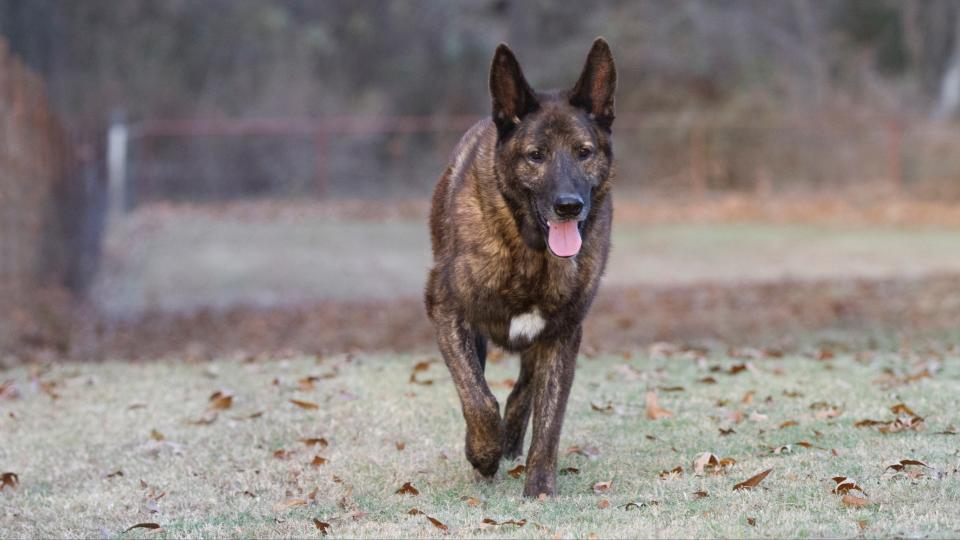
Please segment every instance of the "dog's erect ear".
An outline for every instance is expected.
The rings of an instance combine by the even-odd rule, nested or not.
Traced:
[[[587,111],[593,116],[597,123],[607,130],[611,127],[614,117],[614,97],[616,86],[616,72],[613,56],[609,46],[603,38],[598,37],[594,42],[586,60],[581,76],[571,92],[570,103]]]
[[[496,50],[491,66],[489,83],[493,106],[493,118],[501,138],[509,133],[519,122],[522,117],[538,108],[536,96],[524,77],[519,64],[513,53],[507,45],[501,43]]]

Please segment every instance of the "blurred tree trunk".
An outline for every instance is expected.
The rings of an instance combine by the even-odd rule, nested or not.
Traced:
[[[953,44],[952,51],[946,64],[941,77],[939,95],[935,112],[935,116],[940,119],[952,118],[956,115],[960,106],[960,12],[955,12],[953,20]]]

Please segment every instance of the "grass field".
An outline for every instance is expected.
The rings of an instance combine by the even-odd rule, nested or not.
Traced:
[[[271,305],[323,299],[346,301],[420,297],[430,259],[428,232],[424,220],[369,221],[335,220],[315,216],[292,220],[242,219],[184,211],[154,221],[135,214],[109,232],[102,271],[95,286],[93,298],[108,314],[129,315],[148,309],[175,311],[240,304]],[[955,228],[871,226],[831,224],[727,223],[640,223],[616,222],[605,286],[686,286],[708,282],[725,284],[844,278],[913,278],[932,273],[960,272],[960,236]]]
[[[207,363],[65,364],[41,370],[24,367],[0,373],[0,471],[17,473],[20,485],[0,489],[0,537],[321,537],[320,521],[329,537],[833,537],[954,537],[960,534],[960,436],[953,427],[960,423],[960,358],[956,352],[871,353],[752,359],[713,352],[705,357],[658,347],[630,356],[581,357],[562,440],[560,466],[579,470],[559,477],[559,497],[547,501],[521,498],[522,480],[505,473],[516,465],[504,462],[493,484],[476,484],[462,453],[463,423],[452,384],[441,362],[416,373],[419,384],[408,382],[415,364],[429,357],[365,355],[278,359],[234,358]],[[922,430],[881,433],[883,425],[857,428],[853,424],[864,419],[891,421],[896,403],[904,403],[925,419]],[[502,404],[517,370],[517,359],[508,356],[488,367],[488,376]],[[853,477],[863,492],[849,492],[869,501],[866,506],[848,506],[832,491],[835,476]],[[720,473],[695,474],[693,462],[702,451],[737,461]],[[651,421],[646,414],[646,393],[654,391],[672,416]],[[769,476],[753,490],[733,491],[733,485],[769,468]],[[905,458],[925,462],[897,471],[885,468]],[[122,531],[137,523],[157,523],[162,529]],[[485,525],[483,520],[526,520],[523,525]],[[409,481],[420,494],[396,494]],[[232,397],[210,400],[216,390]],[[660,475],[679,466],[683,472]],[[610,481],[606,491],[593,486]],[[427,515],[410,515],[412,507]]]

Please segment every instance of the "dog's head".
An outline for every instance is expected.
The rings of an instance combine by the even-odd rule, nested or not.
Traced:
[[[548,249],[557,257],[573,257],[580,251],[583,235],[589,234],[591,211],[607,194],[612,161],[611,128],[614,118],[614,98],[616,75],[613,57],[607,42],[599,37],[593,44],[579,79],[571,90],[539,93],[533,90],[527,82],[512,51],[502,43],[496,50],[490,73],[490,89],[493,102],[493,118],[498,134],[496,157],[498,187],[512,211],[525,243],[533,249]]]

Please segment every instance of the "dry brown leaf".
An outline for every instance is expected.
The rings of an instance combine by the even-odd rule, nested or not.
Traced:
[[[290,458],[294,453],[281,448],[274,451],[273,456],[278,459],[286,459]]]
[[[311,410],[319,409],[319,405],[313,402],[295,399],[288,400],[293,404],[301,408]]]
[[[702,384],[717,384],[717,380],[713,377],[711,376],[707,376],[703,378],[696,381]]]
[[[848,494],[844,494],[842,498],[842,502],[845,506],[856,507],[863,507],[872,504],[868,499],[863,498]]]
[[[613,480],[605,481],[598,482],[593,485],[593,490],[595,494],[599,494],[604,493],[611,490]]]
[[[588,458],[595,461],[601,454],[600,450],[595,446],[590,445],[586,446],[574,445],[567,448],[567,454],[577,454]]]
[[[893,470],[897,472],[903,471],[909,466],[916,466],[926,468],[932,468],[925,463],[921,461],[910,459],[903,459],[898,462],[890,465],[885,468],[885,470]]]
[[[298,441],[303,443],[307,446],[319,446],[319,448],[326,448],[330,443],[324,438],[303,438]]]
[[[793,420],[789,420],[782,423],[778,426],[778,429],[783,429],[785,428],[799,425],[798,421]]]
[[[748,364],[737,364],[731,366],[728,371],[728,374],[735,375],[747,370],[748,369]]]
[[[316,455],[312,460],[310,464],[313,467],[318,467],[327,463],[328,460],[318,455]]]
[[[748,405],[753,403],[756,392],[755,390],[752,390],[745,392],[741,399],[741,404]]]
[[[597,508],[603,510],[601,509],[606,509],[610,507],[610,501],[607,499],[600,499],[597,504]]]
[[[320,532],[320,534],[326,536],[331,527],[330,523],[324,522],[314,517],[313,522],[315,526]]]
[[[577,474],[581,473],[579,469],[574,467],[567,467],[562,469],[558,472],[562,475],[566,475]]]
[[[424,512],[414,507],[414,508],[409,509],[407,513],[410,515],[424,515]]]
[[[709,495],[707,491],[703,490],[700,490],[693,493],[697,498],[704,498],[709,497]]]
[[[396,441],[395,444],[395,448],[399,451],[403,451],[405,448],[405,442],[403,441]]]
[[[676,392],[682,392],[686,389],[682,386],[659,386],[658,389],[659,391],[667,393]]]
[[[300,498],[292,498],[279,502],[273,506],[273,512],[280,512],[292,508],[302,506],[306,506],[308,503],[306,499]]]
[[[909,416],[918,416],[915,412],[908,407],[905,403],[898,403],[891,407],[891,412],[898,415],[903,414]]]
[[[150,436],[151,439],[158,441],[163,441],[166,437],[160,432],[155,429],[151,429]]]
[[[695,475],[713,474],[717,474],[736,463],[735,459],[729,458],[720,459],[715,454],[708,452],[703,452],[694,459],[693,466]]]
[[[737,433],[736,432],[733,428],[726,429],[722,428],[718,428],[720,436],[727,436],[733,434]]]
[[[846,494],[850,491],[854,490],[859,491],[865,495],[866,495],[865,491],[851,478],[843,476],[838,476],[831,478],[836,482],[836,486],[831,492],[835,494]]]
[[[444,524],[435,518],[424,514],[424,516],[432,525],[441,530],[446,531],[448,530],[448,526]]]
[[[523,464],[519,464],[515,467],[507,471],[507,474],[513,478],[517,479],[521,477],[525,471],[525,467]]]
[[[404,494],[408,495],[412,495],[414,496],[419,495],[419,491],[413,486],[412,486],[411,482],[405,482],[401,487],[397,489],[395,493],[404,495]]]
[[[673,416],[672,412],[661,407],[660,408],[658,397],[655,392],[647,392],[645,400],[646,408],[646,415],[649,420],[658,420],[664,418],[668,418]]]
[[[117,477],[121,477],[125,475],[124,474],[122,470],[117,470],[103,475],[103,478],[106,479]]]
[[[161,528],[160,524],[149,522],[145,522],[143,523],[139,523],[132,526],[124,530],[122,534],[134,529],[142,528],[143,529],[156,530]]]
[[[747,517],[746,519],[747,523],[751,526],[756,526],[756,519],[751,517]]]
[[[231,408],[233,401],[233,396],[224,392],[218,390],[211,395],[209,399],[209,408],[213,410],[225,410]]]
[[[683,466],[678,466],[670,470],[664,470],[659,473],[659,477],[662,479],[670,479],[678,477],[683,474]]]
[[[591,402],[591,409],[598,412],[609,413],[615,412],[612,403],[608,402],[604,403],[597,402],[593,401],[595,402]]]
[[[0,477],[0,492],[7,487],[14,489],[19,485],[19,477],[16,473],[10,472],[4,472]]]
[[[770,473],[773,469],[767,469],[744,481],[737,484],[733,487],[733,490],[737,490],[752,489],[757,487]]]
[[[475,507],[481,505],[482,501],[481,500],[474,497],[463,496],[462,495],[461,500],[466,502],[469,506],[471,506]]]

